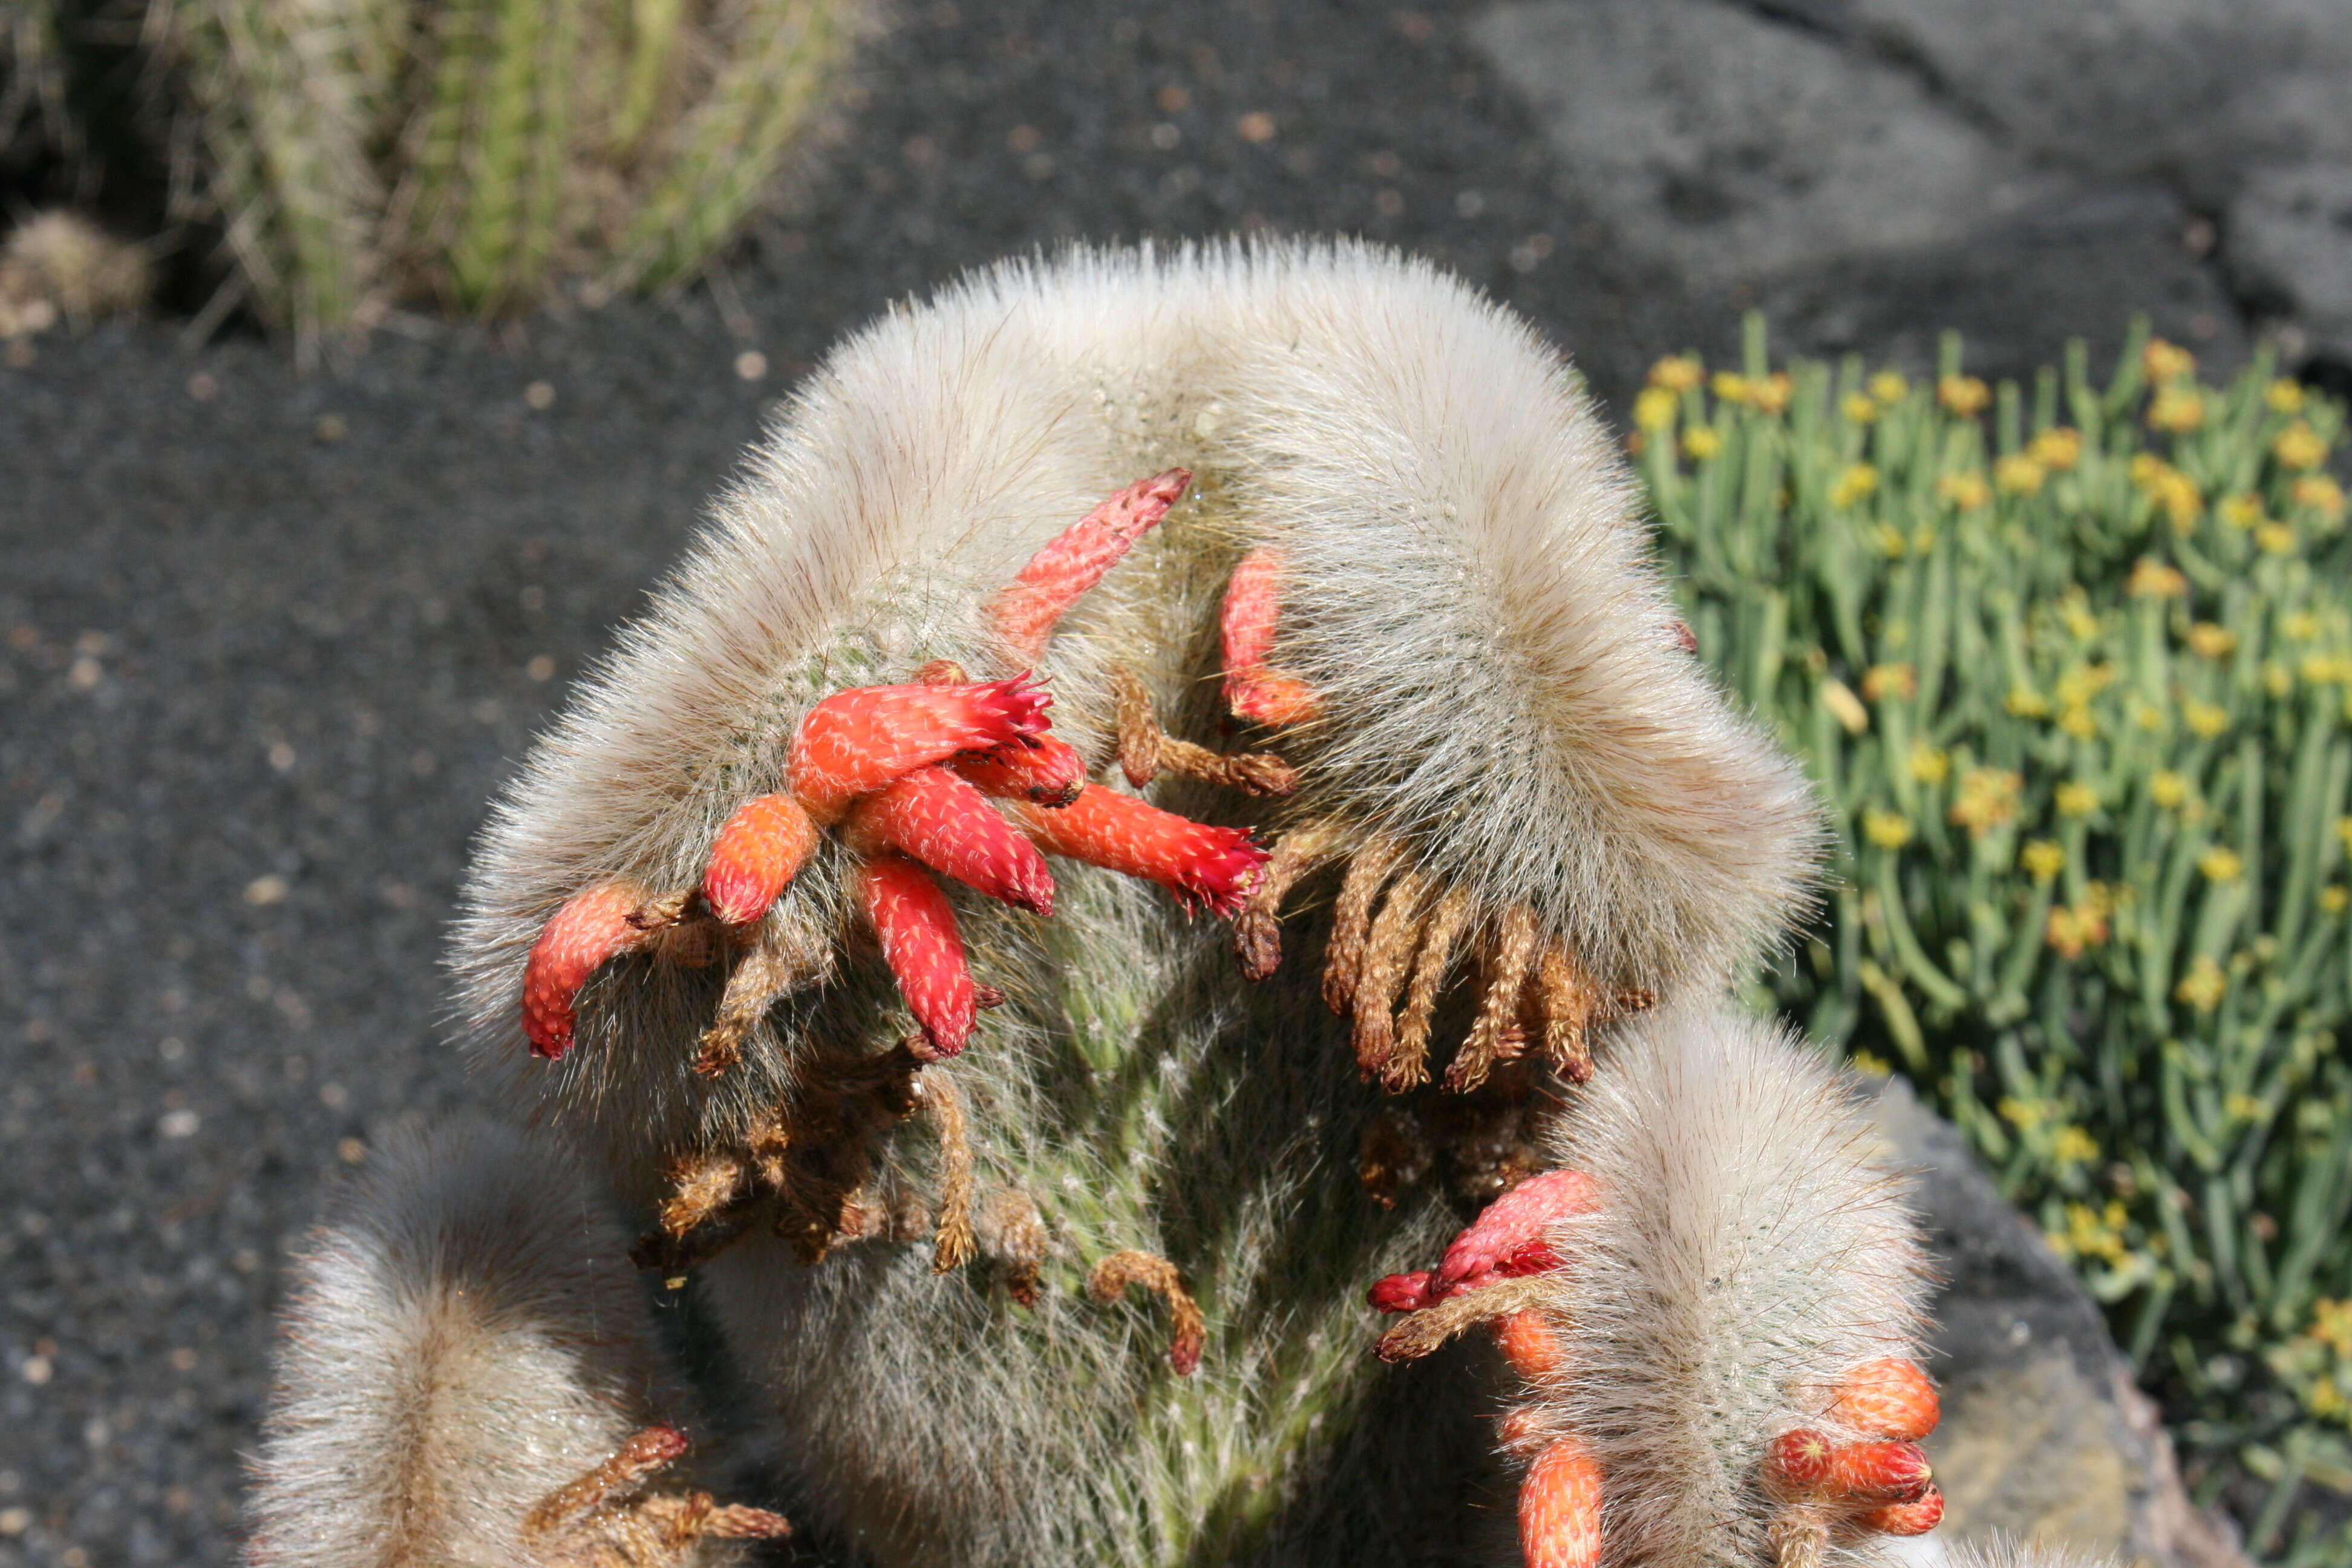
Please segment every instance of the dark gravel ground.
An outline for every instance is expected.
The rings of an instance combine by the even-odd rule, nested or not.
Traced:
[[[1068,238],[1343,230],[1396,242],[1454,267],[1540,321],[1618,401],[1658,352],[1731,342],[1738,300],[1693,301],[1622,266],[1558,190],[1555,160],[1459,40],[1462,14],[1298,1],[968,4],[915,7],[876,46],[800,195],[711,290],[534,323],[507,334],[387,335],[343,371],[299,378],[274,348],[243,340],[184,353],[170,323],[110,327],[0,370],[0,816],[10,917],[0,943],[0,1564],[223,1564],[236,1555],[239,1455],[255,1441],[280,1263],[333,1178],[399,1121],[446,1114],[468,1090],[438,1031],[438,937],[482,806],[564,687],[675,554],[773,398],[846,327],[973,264]],[[1932,283],[1903,323],[1914,330],[1936,310]],[[747,348],[766,356],[764,376],[737,374]]]

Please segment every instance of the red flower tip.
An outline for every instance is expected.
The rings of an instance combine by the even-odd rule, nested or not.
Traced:
[[[1375,1282],[1369,1292],[1369,1302],[1376,1310],[1384,1313],[1401,1313],[1419,1310],[1434,1304],[1439,1296],[1433,1290],[1433,1276],[1427,1269],[1387,1276]]]
[[[1055,811],[1018,806],[1016,816],[1034,839],[1049,852],[1160,883],[1191,908],[1205,907],[1223,917],[1238,912],[1267,857],[1245,831],[1197,823],[1110,789],[1088,785],[1069,806]]]
[[[1192,476],[1186,469],[1172,468],[1123,488],[1038,551],[991,606],[991,613],[1006,642],[1021,658],[1035,657],[1062,615],[1118,561],[1142,535],[1160,521],[1189,485]]]
[[[965,751],[986,750],[1045,732],[1051,698],[1024,673],[1001,681],[960,685],[922,684],[852,689],[825,698],[806,714],[794,738],[788,770],[791,790],[812,811],[830,815],[856,795],[871,793],[904,774]]]
[[[582,891],[559,909],[543,928],[526,962],[522,998],[525,1031],[532,1055],[550,1060],[560,1059],[574,1043],[576,993],[604,963],[641,944],[646,937],[630,920],[643,901],[636,889],[617,881],[596,884]]]
[[[1555,1221],[1591,1211],[1598,1204],[1598,1187],[1588,1174],[1571,1170],[1553,1170],[1528,1178],[1494,1201],[1449,1247],[1435,1278],[1447,1289],[1477,1279],[1545,1271],[1562,1263],[1549,1245],[1547,1231]]]
[[[1085,784],[1087,772],[1083,757],[1072,747],[1049,733],[985,751],[959,753],[950,763],[958,773],[985,794],[1001,798],[1025,800],[1048,808],[1061,808],[1073,803]]]
[[[767,795],[746,803],[731,816],[718,834],[702,883],[703,899],[718,920],[733,926],[760,920],[815,848],[821,832],[803,807],[788,795]]]

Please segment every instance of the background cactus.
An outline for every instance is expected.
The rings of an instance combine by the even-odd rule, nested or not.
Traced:
[[[0,128],[34,127],[87,174],[129,162],[170,167],[175,216],[220,232],[233,276],[204,319],[242,303],[310,354],[332,335],[404,302],[488,315],[527,307],[566,287],[586,299],[671,284],[703,263],[766,192],[868,8],[853,0],[158,0],[145,31],[121,0],[35,0],[0,26]],[[146,84],[143,113],[76,101],[73,83],[107,73],[76,63],[85,37],[142,37],[156,58],[126,73]],[[103,118],[110,145],[89,149],[81,121]],[[135,121],[150,145],[132,153]]]
[[[1769,366],[1760,322],[1750,321],[1741,368],[1708,377],[1695,359],[1661,361],[1636,407],[1641,458],[1702,653],[1805,757],[1836,819],[1841,842],[1827,924],[1768,980],[1773,1000],[1871,1065],[1893,1063],[1929,1093],[2081,1271],[2189,1447],[2277,1481],[2253,1544],[2275,1549],[2298,1479],[2352,1487],[2352,1079],[2336,1042],[2352,993],[2346,947],[2352,648],[2343,488],[2324,468],[2345,416],[2259,363],[2221,389],[2199,384],[2187,353],[2136,335],[2109,384],[2094,385],[2080,347],[2028,389],[1966,377],[1952,338],[1933,385],[1848,364]]]

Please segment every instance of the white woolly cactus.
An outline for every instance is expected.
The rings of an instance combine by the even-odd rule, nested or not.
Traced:
[[[1528,1568],[1871,1561],[1875,1542],[1931,1529],[1942,1507],[1917,1442],[1936,1425],[1937,1398],[1918,1365],[1926,1271],[1895,1180],[1874,1161],[1874,1142],[1841,1073],[1777,1026],[1682,1007],[1642,1023],[1553,1127],[1549,1146],[1560,1166],[1507,1194],[1451,1247],[1438,1270],[1382,1280],[1374,1304],[1410,1310],[1383,1342],[1387,1354],[1410,1357],[1471,1322],[1491,1321],[1526,1393],[1505,1424],[1505,1446],[1528,1462],[1520,1510]]]
[[[452,956],[478,1060],[641,1218],[637,1260],[707,1303],[769,1416],[798,1518],[874,1563],[1411,1563],[1460,1549],[1459,1507],[1496,1461],[1462,1375],[1387,1368],[1370,1353],[1363,1283],[1444,1243],[1469,1205],[1501,1197],[1435,1271],[1383,1287],[1402,1355],[1515,1301],[1506,1347],[1558,1357],[1511,1441],[1529,1465],[1533,1562],[1734,1563],[1848,1547],[1855,1492],[1793,1468],[1767,1487],[1764,1445],[1810,1430],[1833,1458],[1863,1433],[1831,1406],[1857,1367],[1912,1352],[1910,1256],[1892,1199],[1865,1194],[1822,1068],[1704,1009],[1801,912],[1811,879],[1815,816],[1801,779],[1700,672],[1647,555],[1623,467],[1570,372],[1523,326],[1431,270],[1370,248],[1280,247],[1103,254],[999,269],[858,334],[811,379],[688,561],[534,754],[484,836]],[[1835,1225],[1784,1234],[1773,1216],[1821,1212]]]
[[[560,1151],[501,1128],[476,1124],[383,1151],[299,1256],[276,1366],[277,1386],[252,1488],[249,1561],[259,1568],[352,1568],[426,1563],[466,1568],[707,1568],[735,1560],[731,1542],[783,1533],[782,1518],[669,1484],[667,1473],[688,1445],[674,1425],[684,1397],[662,1369],[643,1294],[593,1186]]]

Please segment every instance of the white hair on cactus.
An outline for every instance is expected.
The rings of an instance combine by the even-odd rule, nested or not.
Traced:
[[[1561,1436],[1578,1439],[1597,1461],[1604,1482],[1603,1563],[1656,1568],[1772,1563],[1771,1530],[1785,1507],[1759,1472],[1768,1443],[1793,1428],[1819,1431],[1836,1443],[1885,1436],[1843,1428],[1832,1406],[1840,1385],[1864,1364],[1888,1357],[1918,1362],[1928,1272],[1897,1177],[1884,1168],[1846,1075],[1778,1025],[1680,1008],[1643,1021],[1555,1127],[1553,1151],[1561,1164],[1592,1178],[1599,1202],[1554,1224],[1550,1240],[1565,1266],[1543,1275],[1540,1313],[1561,1350],[1555,1365],[1536,1378],[1518,1445],[1530,1453]],[[1882,1538],[1840,1530],[1829,1542],[1829,1560],[1876,1561]]]
[[[619,1232],[601,1208],[593,1184],[559,1152],[513,1131],[475,1122],[379,1152],[297,1258],[276,1361],[276,1383],[248,1505],[254,1531],[247,1559],[257,1568],[389,1568],[425,1562],[457,1568],[718,1563],[719,1555],[626,1555],[632,1531],[592,1542],[574,1531],[528,1529],[531,1510],[621,1451],[668,1402],[646,1308]],[[596,1543],[621,1554],[596,1558]]]
[[[2121,1568],[2112,1554],[2086,1551],[2068,1544],[2021,1540],[2011,1536],[1996,1536],[1989,1539],[1947,1544],[1934,1560],[1934,1568]]]

